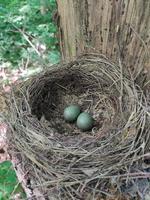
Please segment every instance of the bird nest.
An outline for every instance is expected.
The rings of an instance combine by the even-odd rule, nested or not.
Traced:
[[[38,188],[46,199],[71,199],[95,199],[100,196],[111,195],[111,191],[108,189],[112,184],[115,189],[122,190],[122,185],[142,174],[136,170],[140,166],[145,153],[148,137],[146,126],[146,110],[145,112],[146,101],[143,93],[139,86],[135,83],[127,69],[120,64],[113,63],[105,57],[91,54],[92,55],[85,55],[70,63],[54,65],[51,69],[46,70],[13,89],[10,99],[10,118],[9,123],[10,129],[9,138],[11,138],[11,151],[20,160],[22,167],[28,174],[28,178],[31,188]],[[94,119],[94,125],[91,131],[83,132],[78,129],[75,123],[73,124],[66,123],[63,117],[64,108],[72,104],[78,104],[82,110],[90,113]]]

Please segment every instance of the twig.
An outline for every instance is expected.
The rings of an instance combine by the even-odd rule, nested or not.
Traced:
[[[25,33],[15,25],[13,24],[14,23],[8,22],[11,23],[14,28],[18,30],[18,32],[20,32],[23,36],[25,39],[35,51],[38,55],[40,58],[41,56],[40,52],[39,52],[31,41],[30,41]]]

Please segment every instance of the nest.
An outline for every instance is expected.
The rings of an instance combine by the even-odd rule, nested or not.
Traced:
[[[147,118],[145,108],[147,106],[145,97],[141,89],[134,81],[127,69],[118,64],[112,62],[102,55],[85,55],[70,63],[61,64],[55,65],[50,69],[39,74],[13,89],[10,100],[10,111],[11,115],[9,123],[10,126],[11,150],[20,161],[23,169],[27,172],[31,187],[39,189],[46,199],[71,199],[95,199],[101,196],[112,195],[108,188],[112,185],[121,191],[122,187],[128,180],[140,177],[142,174],[135,170],[142,166],[142,162],[148,141],[148,136],[146,126],[146,122]],[[83,132],[78,129],[75,124],[70,124],[66,123],[63,117],[64,108],[71,104],[79,104],[82,110],[91,113],[94,119],[94,126],[92,130],[87,132]]]

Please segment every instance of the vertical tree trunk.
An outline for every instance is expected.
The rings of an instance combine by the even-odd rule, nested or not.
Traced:
[[[58,7],[59,19],[60,42],[62,54],[63,59],[68,60],[68,61],[73,59],[77,56],[84,52],[97,52],[103,54],[112,59],[115,60],[121,57],[123,63],[127,66],[131,68],[135,73],[139,73],[141,69],[145,66],[149,64],[150,36],[150,0],[57,0]]]

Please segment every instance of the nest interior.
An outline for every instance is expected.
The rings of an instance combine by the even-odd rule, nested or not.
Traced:
[[[70,69],[68,68],[60,69],[56,72],[50,72],[41,77],[38,81],[40,83],[34,83],[30,90],[30,100],[31,110],[32,114],[36,115],[38,119],[42,121],[42,123],[46,122],[49,127],[56,133],[68,135],[75,135],[83,133],[73,124],[69,124],[64,121],[63,113],[65,108],[70,105],[79,105],[82,111],[88,112],[92,114],[95,123],[92,131],[88,132],[88,134],[97,134],[100,128],[104,128],[104,122],[106,127],[106,123],[114,123],[117,119],[117,124],[120,117],[118,113],[119,111],[117,98],[115,96],[119,96],[119,91],[115,91],[111,88],[112,86],[105,79],[105,82],[100,81],[102,74],[98,74],[97,75],[98,71],[87,71],[85,72],[83,68],[79,66]],[[116,95],[113,94],[114,91]]]
[[[128,177],[129,172],[136,172],[136,166],[140,164],[143,155],[146,151],[146,146],[149,140],[146,127],[147,115],[145,108],[147,104],[144,94],[140,88],[131,77],[129,72],[120,65],[113,63],[104,56],[90,54],[92,55],[85,55],[70,63],[60,64],[56,65],[51,69],[33,77],[13,90],[10,101],[11,102],[10,109],[11,116],[9,121],[10,129],[11,152],[20,159],[24,170],[29,172],[29,176],[32,180],[31,187],[40,189],[43,195],[49,199],[54,196],[58,199],[87,199],[87,194],[94,198],[99,195],[105,195],[109,193],[108,186],[112,180],[119,185]],[[94,119],[94,126],[91,131],[85,132],[80,131],[75,124],[70,124],[66,123],[63,117],[64,108],[71,104],[79,104],[82,110],[91,113]]]

